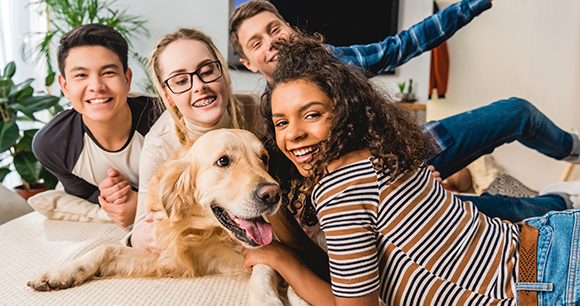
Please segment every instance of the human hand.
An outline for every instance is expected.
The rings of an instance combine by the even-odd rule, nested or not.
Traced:
[[[121,173],[113,168],[109,168],[107,172],[108,177],[100,183],[98,187],[100,191],[100,195],[104,201],[113,204],[118,204],[122,203],[126,201],[130,191],[132,190],[130,183],[126,176]]]
[[[144,248],[152,252],[159,253],[154,239],[153,238],[153,232],[152,230],[154,222],[160,221],[155,216],[156,212],[149,212],[145,217],[141,223],[133,231],[131,238],[131,246],[135,248]]]
[[[137,192],[130,190],[126,198],[126,201],[118,204],[114,203],[107,202],[102,196],[99,196],[98,201],[101,206],[112,220],[118,225],[125,228],[133,224],[135,218],[137,203]]]
[[[443,182],[442,181],[442,180],[441,176],[439,172],[435,170],[434,166],[430,165],[429,164],[428,168],[431,172],[432,174],[439,183]]]
[[[99,203],[111,219],[118,225],[125,228],[133,224],[135,216],[137,204],[137,192],[132,190],[128,179],[121,173],[111,168],[108,171],[108,177],[99,184],[99,189],[101,194],[98,199]]]
[[[258,264],[268,265],[278,272],[278,263],[284,264],[288,264],[292,261],[298,262],[302,262],[300,258],[287,246],[276,241],[272,241],[269,245],[262,246],[257,248],[244,248],[241,255],[245,257],[244,266],[249,272],[253,272],[253,267]]]

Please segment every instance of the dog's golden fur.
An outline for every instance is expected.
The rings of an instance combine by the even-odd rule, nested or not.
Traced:
[[[277,207],[270,208],[264,207],[252,212],[235,211],[240,208],[251,210],[253,192],[258,184],[276,184],[268,174],[264,161],[267,157],[266,151],[252,134],[239,130],[231,130],[217,133],[199,140],[196,147],[191,150],[187,144],[176,152],[171,160],[164,165],[150,181],[147,197],[144,203],[148,210],[163,214],[163,219],[156,224],[155,233],[157,247],[163,250],[161,256],[170,258],[171,270],[183,277],[190,277],[237,272],[243,272],[243,259],[240,255],[242,246],[233,244],[229,234],[216,219],[210,208],[211,203],[216,201],[225,205],[233,205],[229,209],[235,216],[254,217],[262,213],[272,213]],[[215,163],[223,156],[229,156],[231,164],[229,168],[216,167]],[[233,146],[237,142],[242,142],[244,146]]]
[[[207,133],[195,142],[178,150],[171,159],[162,166],[151,180],[144,204],[148,211],[153,211],[159,221],[155,223],[153,232],[158,252],[120,246],[103,246],[64,266],[38,275],[28,285],[39,292],[66,288],[78,285],[94,276],[141,277],[195,277],[216,274],[249,273],[243,268],[242,245],[233,242],[229,231],[217,220],[215,211],[224,212],[223,216],[254,220],[264,214],[273,214],[279,206],[278,185],[267,173],[267,153],[257,138],[249,132],[241,130],[218,130]],[[270,278],[274,270],[268,272]]]

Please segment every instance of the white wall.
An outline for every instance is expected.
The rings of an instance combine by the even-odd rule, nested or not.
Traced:
[[[438,119],[467,110],[486,105],[494,101],[515,96],[527,99],[563,129],[568,130],[580,127],[580,33],[580,2],[560,0],[549,1],[535,0],[494,0],[492,8],[485,12],[472,23],[460,31],[449,41],[450,63],[450,77],[446,99],[429,101],[427,109],[427,119]],[[517,143],[503,146],[493,153],[497,160],[514,176],[529,186],[538,189],[544,184],[558,180],[567,163],[555,161]],[[455,1],[440,0],[441,6],[444,7]]]
[[[141,39],[134,42],[135,48],[141,55],[148,58],[154,46],[164,35],[173,31],[181,27],[193,27],[202,31],[213,38],[214,43],[223,54],[226,51],[228,42],[227,37],[228,17],[228,0],[190,0],[186,1],[170,0],[161,1],[157,0],[143,0],[139,1],[129,0],[117,0],[115,6],[116,8],[127,9],[128,14],[143,16],[148,21],[146,26],[151,32],[151,39]],[[135,63],[130,63],[137,80],[144,78],[143,72]],[[139,89],[139,85],[134,83],[134,89]]]
[[[148,21],[148,27],[151,31],[152,37],[148,40],[137,41],[136,46],[142,55],[148,56],[154,45],[163,35],[180,27],[194,27],[211,36],[222,54],[227,54],[228,36],[229,0],[194,0],[184,1],[168,0],[164,1],[152,0],[142,0],[137,2],[133,0],[118,0],[116,5],[120,8],[128,8],[128,13],[144,16]],[[415,90],[420,103],[426,103],[429,74],[429,67],[430,59],[428,53],[397,69],[396,75],[382,76],[378,77],[379,82],[394,90],[397,82],[413,78]],[[418,22],[432,13],[432,2],[428,0],[400,0],[399,29],[403,30]],[[244,71],[232,72],[233,86],[234,90],[262,91],[266,82],[259,75]],[[138,80],[143,78],[142,72],[133,64],[132,66]],[[138,89],[138,84],[134,84],[134,89]]]
[[[397,68],[395,75],[385,75],[374,77],[380,82],[393,91],[398,92],[399,90],[396,84],[404,81],[408,84],[409,79],[413,79],[413,84],[414,90],[418,103],[427,103],[429,82],[430,62],[430,53],[428,52],[413,59],[402,66]],[[433,10],[433,5],[431,0],[399,0],[399,31],[405,30],[432,14]]]

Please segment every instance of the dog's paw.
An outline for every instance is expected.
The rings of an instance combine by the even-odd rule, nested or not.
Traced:
[[[69,265],[59,268],[61,269],[55,269],[38,275],[27,283],[28,286],[36,291],[51,291],[70,288],[82,283],[92,274],[87,272],[86,269],[81,266]]]
[[[277,289],[280,279],[279,275],[269,266],[260,264],[254,266],[249,285],[249,295],[250,305],[254,306],[261,305],[283,306],[284,305],[280,297]]]
[[[51,291],[70,288],[75,286],[75,279],[71,277],[72,278],[54,278],[48,273],[39,276],[28,282],[27,285],[34,290],[43,292],[47,291]]]

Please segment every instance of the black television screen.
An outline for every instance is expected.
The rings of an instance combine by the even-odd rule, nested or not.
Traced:
[[[338,46],[347,46],[355,44],[366,44],[381,41],[386,37],[397,33],[398,0],[359,0],[355,1],[349,0],[295,0],[291,1],[283,0],[269,0],[275,5],[282,16],[292,25],[312,33],[317,32],[323,34],[327,43]]]
[[[337,46],[347,46],[355,44],[367,44],[381,41],[386,37],[397,33],[398,15],[398,0],[355,0],[269,0],[275,5],[279,12],[291,25],[309,33],[319,32],[325,37],[325,42]],[[230,64],[240,63],[237,57],[233,58],[230,53]],[[237,0],[233,6],[236,7],[247,1]]]

